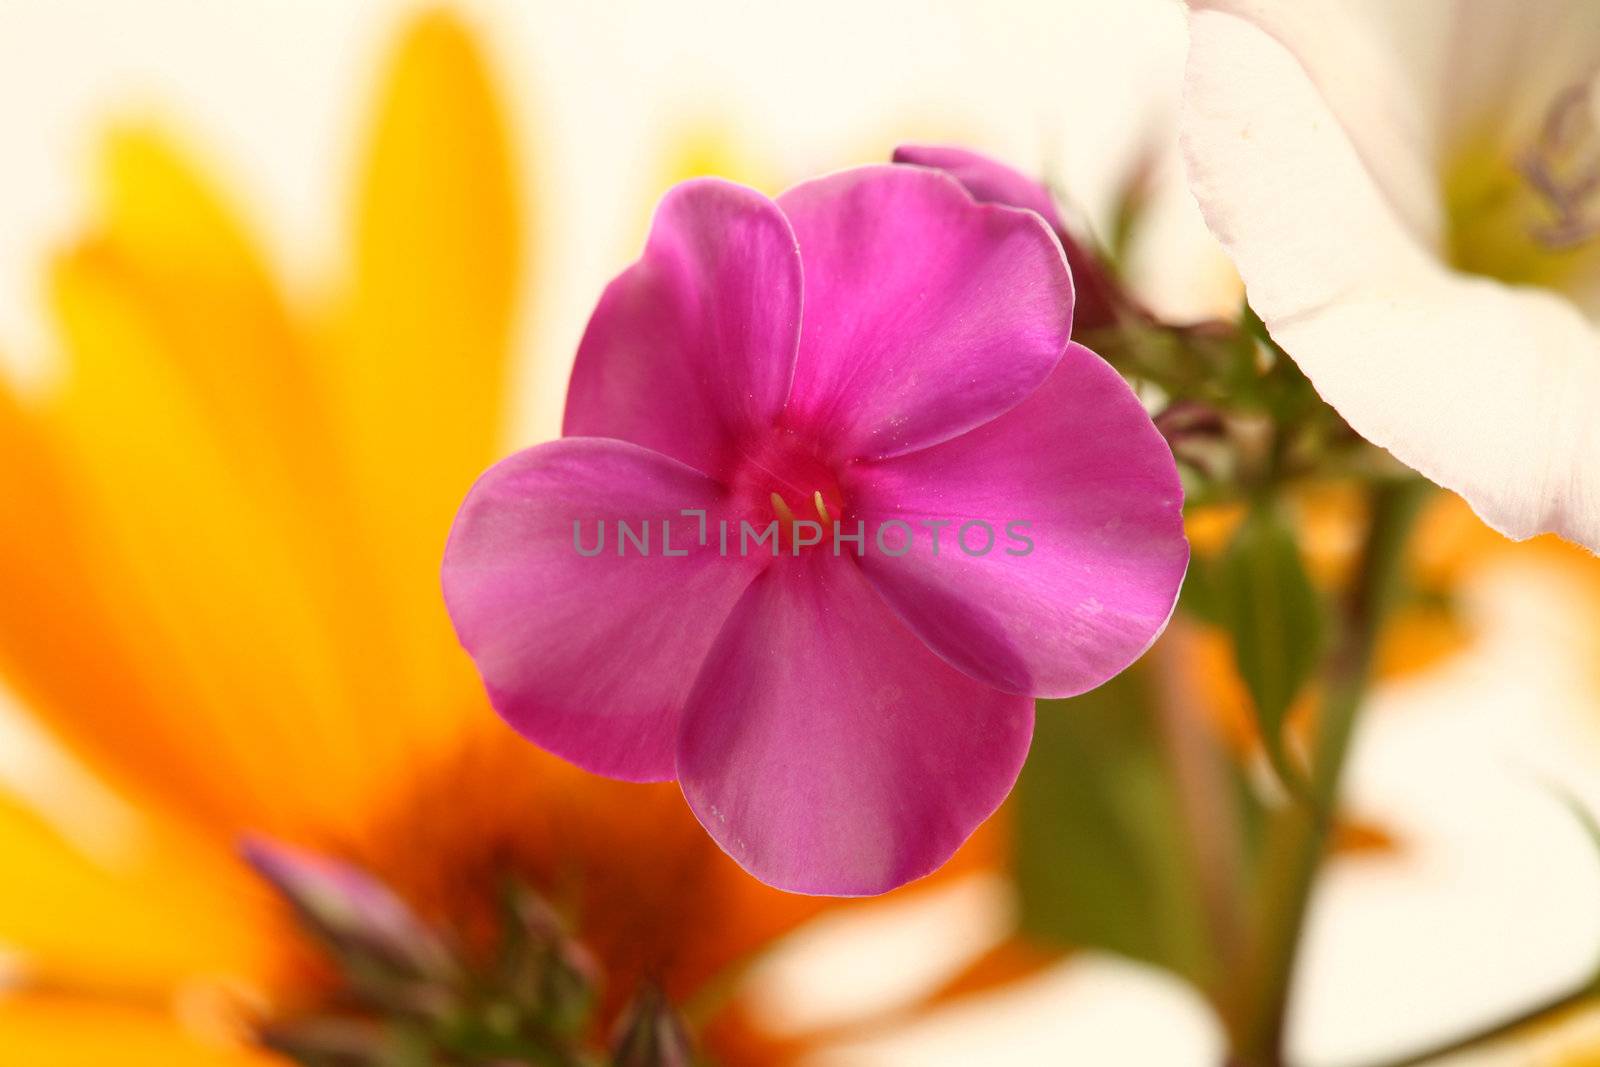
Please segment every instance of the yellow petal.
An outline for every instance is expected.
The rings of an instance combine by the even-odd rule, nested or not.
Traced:
[[[707,119],[686,125],[670,140],[660,188],[664,188],[681,181],[704,176],[720,177],[750,186],[775,196],[785,184],[776,174],[770,161],[754,157],[746,147],[747,139],[740,139],[731,125]]]
[[[67,461],[44,418],[26,409],[0,384],[0,454],[13,459],[0,465],[0,589],[0,675],[43,723],[123,791],[161,802],[171,811],[208,814],[199,800],[214,795],[220,786],[214,763],[191,751],[190,716],[169,660],[153,642],[114,546],[108,543],[85,495],[89,488]]]
[[[64,443],[66,478],[85,498],[80,553],[58,559],[51,581],[90,554],[98,558],[105,602],[113,608],[110,643],[129,650],[133,675],[106,679],[131,691],[140,707],[156,709],[152,720],[128,714],[122,703],[42,709],[71,742],[120,779],[139,773],[158,792],[169,779],[190,790],[181,801],[227,825],[284,829],[311,812],[340,811],[356,783],[344,770],[361,764],[344,705],[344,675],[323,604],[333,596],[332,565],[313,539],[315,517],[282,478],[240,451],[172,353],[184,343],[166,294],[154,292],[137,256],[110,242],[94,242],[64,258],[55,274],[54,297],[71,365],[52,427]],[[105,672],[95,653],[100,634],[80,633],[70,647],[79,671]],[[153,761],[143,733],[160,738]],[[195,286],[189,299],[206,299],[205,287]]]
[[[426,16],[408,36],[386,91],[363,190],[356,285],[333,346],[309,342],[291,321],[242,225],[202,175],[151,131],[119,132],[106,151],[106,221],[57,267],[53,294],[70,363],[62,396],[0,477],[0,510],[20,517],[0,534],[0,575],[26,591],[0,603],[0,664],[57,734],[121,788],[187,811],[223,830],[342,833],[360,820],[399,769],[484,709],[480,689],[447,624],[437,589],[438,550],[460,495],[495,452],[515,278],[515,221],[504,137],[481,65],[463,31],[441,16]]]
[[[118,640],[109,620],[110,610],[98,581],[91,538],[81,526],[64,468],[36,418],[26,412],[0,380],[0,454],[9,458],[0,465],[0,587],[6,591],[0,602],[0,673],[16,695],[59,727],[63,712],[83,708],[87,713],[80,728],[62,731],[93,746],[95,718],[113,712],[139,719],[150,709],[142,703],[143,690],[129,680],[138,677],[138,666]],[[159,749],[149,733],[128,739],[133,743],[132,761],[158,759]],[[93,648],[95,670],[84,670],[85,648]]]
[[[104,209],[103,240],[123,261],[167,331],[162,356],[171,361],[173,374],[188,388],[197,408],[252,479],[287,482],[272,488],[310,496],[331,495],[336,466],[329,463],[331,439],[308,348],[301,340],[282,298],[242,222],[211,181],[154,129],[125,127],[108,136],[102,159]]]
[[[216,1037],[209,1038],[189,1032],[167,1013],[131,1006],[55,997],[28,996],[0,1000],[0,1047],[7,1063],[32,1067],[188,1067],[287,1067],[286,1061],[263,1052],[254,1051]]]
[[[89,855],[15,798],[0,793],[0,870],[5,871],[5,890],[0,895],[0,945],[21,954],[23,973],[29,983],[169,998],[174,990],[212,981],[267,987],[278,978],[284,955],[273,942],[278,929],[272,903],[239,862],[170,827],[138,819],[101,854]],[[0,1036],[0,1050],[12,1047]]]
[[[12,514],[0,569],[20,593],[0,605],[0,664],[55,732],[121,787],[232,825],[265,821],[254,801],[270,791],[238,766],[243,758],[292,780],[309,762],[286,754],[303,728],[272,730],[272,717],[331,707],[339,684],[329,640],[322,640],[312,585],[326,602],[338,599],[328,577],[338,571],[306,502],[334,497],[333,483],[319,476],[328,450],[301,345],[243,230],[199,174],[151,131],[123,131],[110,138],[104,156],[106,218],[96,237],[62,261],[55,281],[69,363],[63,395],[45,420],[6,404],[0,431],[18,437],[17,460],[0,478],[0,508]],[[250,716],[252,699],[267,710],[268,720]],[[285,662],[267,662],[280,648],[292,650]]]
[[[383,600],[370,606],[369,619],[393,635],[385,668],[406,678],[410,705],[460,715],[462,699],[476,694],[475,680],[455,644],[438,591],[438,567],[453,514],[475,478],[503,450],[507,374],[519,277],[520,222],[507,133],[482,56],[464,28],[447,15],[434,13],[415,22],[401,45],[381,97],[376,130],[368,149],[359,191],[354,282],[334,326],[329,360],[345,452],[352,458],[356,521],[362,524],[368,561],[383,573]]]

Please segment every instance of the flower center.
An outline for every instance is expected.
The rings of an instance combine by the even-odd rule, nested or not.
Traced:
[[[600,977],[598,961],[573,937],[559,913],[531,888],[515,881],[505,884],[493,926],[474,932],[423,919],[402,897],[368,871],[323,855],[256,840],[246,845],[247,859],[289,906],[302,931],[321,951],[328,987],[288,1014],[254,1021],[255,1041],[291,1062],[312,1067],[397,1067],[401,1064],[445,1063],[476,1067],[534,1063],[554,1067],[586,1067],[603,1061],[658,1066],[690,1062],[678,1015],[653,986],[644,985],[614,1029],[612,1054],[602,1061],[593,1043]],[[651,1058],[651,1051],[677,1050],[678,1059]]]
[[[1600,190],[1600,137],[1590,105],[1590,87],[1584,82],[1564,90],[1549,109],[1536,144],[1518,161],[1518,168],[1535,194],[1542,200],[1546,217],[1533,222],[1530,233],[1545,248],[1558,251],[1578,247],[1600,234],[1600,219],[1592,209],[1595,193]]]
[[[1518,152],[1509,152],[1492,138],[1479,138],[1455,154],[1445,174],[1444,188],[1450,261],[1462,270],[1510,282],[1571,290],[1599,266],[1600,234],[1600,134],[1590,104],[1590,85],[1582,82],[1563,90],[1552,102],[1529,142]]]
[[[726,482],[735,499],[738,518],[760,533],[771,527],[776,539],[776,548],[785,553],[803,552],[812,546],[829,543],[835,526],[845,517],[845,503],[833,465],[821,457],[820,450],[793,430],[777,429],[765,436],[744,445]]]
[[[774,491],[770,498],[774,515],[784,536],[791,539],[802,534],[802,524],[817,523],[817,533],[824,534],[830,533],[835,522],[830,513],[823,492],[819,490],[814,490],[808,503],[814,508],[815,519],[803,512],[801,518],[797,520],[796,516],[781,493]]]

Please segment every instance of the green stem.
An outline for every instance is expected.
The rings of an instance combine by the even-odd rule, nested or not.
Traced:
[[[1381,1067],[1421,1067],[1442,1057],[1477,1050],[1509,1036],[1522,1028],[1545,1021],[1560,1013],[1592,1002],[1597,993],[1596,984],[1591,982],[1580,988],[1510,1017],[1465,1037],[1455,1038],[1446,1043],[1409,1055],[1402,1059],[1385,1062]]]
[[[1204,916],[1210,966],[1203,977],[1206,991],[1214,1000],[1220,997],[1238,962],[1236,957],[1245,923],[1241,910],[1243,849],[1232,810],[1232,782],[1224,772],[1222,760],[1227,759],[1216,748],[1186,669],[1192,650],[1193,635],[1182,619],[1174,619],[1166,634],[1151,652],[1159,698],[1153,702],[1179,802],[1179,813],[1185,824],[1184,834]]]
[[[1240,986],[1240,997],[1229,1012],[1235,1063],[1242,1067],[1282,1067],[1284,1025],[1310,897],[1327,850],[1348,752],[1369,682],[1378,634],[1394,600],[1412,522],[1425,491],[1424,483],[1409,481],[1372,487],[1372,514],[1355,583],[1343,607],[1340,637],[1328,663],[1326,696],[1320,713],[1310,771],[1310,803],[1286,803],[1276,816],[1266,846],[1266,861],[1253,912],[1262,922]]]

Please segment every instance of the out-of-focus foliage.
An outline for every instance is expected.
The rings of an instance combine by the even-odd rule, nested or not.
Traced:
[[[1035,751],[1019,795],[1018,873],[1027,927],[1054,942],[1109,950],[1166,967],[1206,992],[1227,1027],[1240,1064],[1273,1067],[1280,1063],[1284,1005],[1310,886],[1329,849],[1391,843],[1381,828],[1341,825],[1336,805],[1341,769],[1365,688],[1375,674],[1395,606],[1417,604],[1403,549],[1423,484],[1349,431],[1245,307],[1234,321],[1168,325],[1126,298],[1089,341],[1140,390],[1184,471],[1193,546],[1190,571],[1171,630],[1139,665],[1095,694],[1041,706]],[[1101,253],[1114,280],[1114,257]]]
[[[1024,929],[1059,944],[1102,948],[1154,963],[1198,980],[1208,968],[1204,914],[1176,786],[1163,755],[1161,728],[1148,695],[1146,672],[1136,667],[1089,694],[1070,700],[1040,702],[1034,747],[1016,792],[1017,875],[1023,888]]]
[[[1234,536],[1213,575],[1220,623],[1232,638],[1236,665],[1253,701],[1262,740],[1278,774],[1299,789],[1299,773],[1285,749],[1285,720],[1291,706],[1314,672],[1323,649],[1324,610],[1306,572],[1295,534],[1274,504],[1266,503],[1254,507]]]

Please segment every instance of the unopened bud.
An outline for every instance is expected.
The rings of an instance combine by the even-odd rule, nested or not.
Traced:
[[[383,883],[359,868],[316,853],[260,838],[249,838],[242,847],[244,858],[293,908],[304,924],[337,954],[406,978],[445,978],[451,974],[454,966],[449,952],[434,933]]]
[[[501,979],[507,988],[516,991],[517,999],[529,1012],[542,1020],[543,1027],[552,1034],[575,1035],[587,1026],[599,978],[599,966],[589,952],[570,933],[558,912],[540,895],[526,886],[512,885],[507,900],[510,924],[501,951]]]
[[[619,1023],[613,1046],[611,1067],[690,1067],[692,1060],[688,1035],[678,1014],[658,988],[649,985],[640,993]]]

